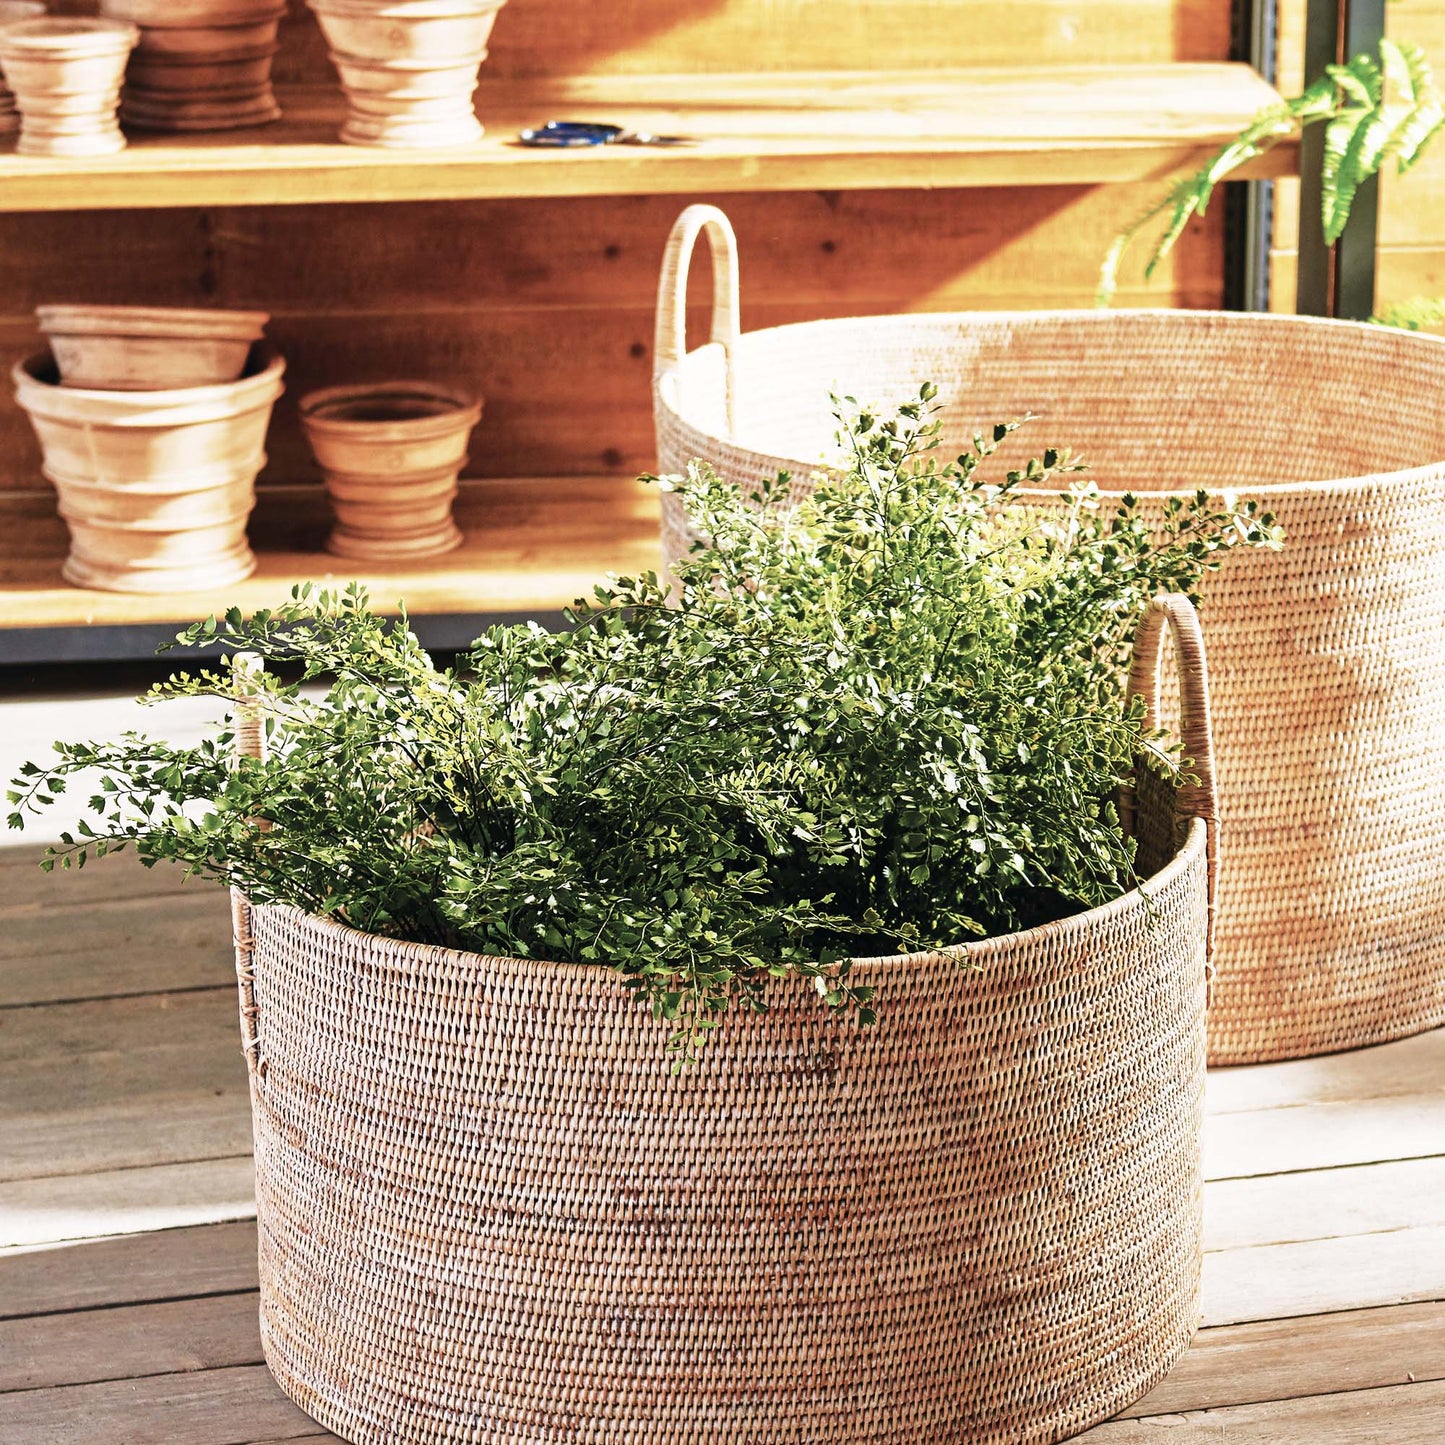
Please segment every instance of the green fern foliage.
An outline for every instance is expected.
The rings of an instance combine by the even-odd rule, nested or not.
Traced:
[[[1191,219],[1204,214],[1218,184],[1250,162],[1313,124],[1324,124],[1321,224],[1326,241],[1332,245],[1344,230],[1360,185],[1392,160],[1401,174],[1411,168],[1445,123],[1445,102],[1436,88],[1428,59],[1418,46],[1381,39],[1378,58],[1362,54],[1343,65],[1334,65],[1301,95],[1262,110],[1248,126],[1115,239],[1101,267],[1098,302],[1107,306],[1117,289],[1119,263],[1132,242],[1161,216],[1168,215],[1164,228],[1154,244],[1144,272],[1148,278],[1177,242]]]
[[[1445,297],[1431,297],[1417,296],[1393,304],[1370,319],[1377,324],[1415,331],[1436,331],[1445,330]]]

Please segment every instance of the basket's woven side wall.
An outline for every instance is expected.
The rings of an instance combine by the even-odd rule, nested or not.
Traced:
[[[866,1031],[830,1018],[807,985],[779,983],[768,1015],[731,1020],[695,1069],[672,1076],[657,1026],[607,971],[459,954],[382,941],[271,906],[251,910],[262,1073],[255,1086],[264,1350],[282,1387],[322,1423],[350,1440],[539,1445],[1011,1445],[1062,1439],[1138,1397],[1178,1358],[1197,1324],[1203,1038],[1204,826],[1196,822],[1183,853],[1139,895],[1043,930],[977,946],[973,971],[937,954],[859,964],[879,990],[880,1024]]]
[[[718,374],[687,362],[657,385],[660,467],[669,471],[700,455],[741,485],[780,469],[800,478],[832,456],[831,390],[887,405],[929,378],[939,383],[948,447],[958,451],[979,427],[1031,411],[1039,416],[991,464],[998,472],[1055,443],[1084,454],[1100,487],[1160,494],[1172,488],[1236,487],[1276,513],[1288,534],[1283,553],[1238,555],[1206,580],[1202,617],[1210,658],[1219,786],[1225,821],[1209,1057],[1217,1064],[1279,1059],[1375,1043],[1445,1023],[1445,399],[1445,342],[1380,328],[1298,318],[1186,313],[1077,312],[901,317],[820,323],[743,335],[738,350],[738,430],[726,440],[705,402]],[[675,497],[664,510],[665,555],[677,556],[692,540]]]

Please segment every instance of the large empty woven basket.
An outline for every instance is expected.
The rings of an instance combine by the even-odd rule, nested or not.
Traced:
[[[877,986],[880,1023],[865,1029],[828,1015],[806,980],[777,980],[767,1014],[732,1017],[693,1067],[675,1077],[659,1026],[610,969],[460,953],[386,940],[278,907],[236,902],[238,972],[255,1123],[263,1348],[276,1379],[307,1412],[351,1442],[435,1445],[1044,1445],[1116,1412],[1165,1374],[1198,1324],[1204,976],[1213,815],[1203,660],[1192,610],[1179,598],[1157,606],[1141,631],[1135,682],[1154,703],[1165,618],[1180,634],[1189,749],[1203,764],[1199,786],[1140,792],[1140,855],[1158,870],[1141,889],[1072,920],[967,947],[967,960],[939,953],[860,962],[852,977]],[[261,734],[252,716],[240,736],[256,752]]]
[[[914,395],[924,379],[939,384],[947,452],[993,422],[1038,414],[998,459],[1002,468],[1054,444],[1082,451],[1104,491],[1141,493],[1146,505],[1194,488],[1238,489],[1274,511],[1288,535],[1284,552],[1239,554],[1206,580],[1203,620],[1213,674],[1219,786],[1229,820],[1210,1017],[1210,1062],[1239,1063],[1300,1056],[1383,1041],[1445,1023],[1445,341],[1381,328],[1295,317],[1183,312],[988,313],[911,315],[809,323],[739,334],[735,245],[725,216],[711,207],[691,207],[677,224],[664,264],[659,302],[655,397],[660,470],[677,473],[698,457],[741,486],[786,469],[800,491],[833,454],[832,393],[882,407]],[[716,262],[712,342],[686,354],[682,326],[689,255],[706,229]],[[673,559],[692,542],[677,498],[664,498],[664,552]]]

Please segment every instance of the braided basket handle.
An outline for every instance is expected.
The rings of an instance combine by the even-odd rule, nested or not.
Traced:
[[[244,1054],[253,1079],[258,1083],[265,1079],[267,1065],[261,1054],[258,1011],[255,994],[254,948],[251,926],[251,905],[238,887],[231,889],[233,934],[240,1005],[240,1022]],[[264,671],[263,661],[256,654],[242,653],[231,659],[234,692],[233,722],[236,756],[265,761],[264,714],[254,700]],[[257,826],[263,828],[267,825],[258,819]]]
[[[682,211],[669,236],[660,274],[654,346],[654,383],[680,363],[686,353],[687,290],[691,260],[700,234],[707,233],[713,262],[713,303],[710,340],[723,348],[724,358],[726,414],[729,436],[734,432],[735,368],[736,347],[740,332],[739,272],[735,232],[726,214],[714,205],[694,204]]]
[[[1181,702],[1180,730],[1184,756],[1194,780],[1181,783],[1176,794],[1175,815],[1178,821],[1200,818],[1206,823],[1208,916],[1205,957],[1213,960],[1216,899],[1219,864],[1219,816],[1207,667],[1202,633],[1196,610],[1187,597],[1179,594],[1163,594],[1152,600],[1135,635],[1127,696],[1144,698],[1146,727],[1159,727],[1161,673],[1166,626],[1174,641]]]

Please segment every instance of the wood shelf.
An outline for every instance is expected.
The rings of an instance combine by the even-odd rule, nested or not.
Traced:
[[[304,87],[281,92],[285,120],[250,131],[185,137],[136,137],[120,155],[79,161],[0,154],[0,211],[775,191],[1095,184],[1167,179],[1196,166],[1279,94],[1247,66],[1220,62],[1158,65],[576,78],[554,82],[481,84],[478,107],[489,134],[475,146],[433,151],[386,151],[338,144],[342,97],[332,87]],[[512,143],[518,130],[552,118],[602,119],[649,132],[697,136],[696,144],[670,149],[619,146],[569,151],[533,150]],[[1241,175],[1283,175],[1297,168],[1296,148],[1284,145]]]
[[[74,588],[60,577],[65,538],[50,496],[35,493],[0,498],[0,527],[10,541],[0,561],[0,662],[8,660],[6,638],[29,629],[180,626],[234,605],[248,611],[278,604],[298,581],[338,584],[355,579],[367,584],[378,611],[393,613],[401,600],[412,614],[515,615],[552,614],[586,593],[610,571],[630,575],[661,566],[656,490],[625,477],[578,477],[465,482],[455,512],[467,539],[463,547],[445,556],[389,566],[347,562],[320,549],[329,523],[325,498],[319,486],[270,488],[263,491],[250,531],[261,563],[253,577],[203,594],[135,595]]]

